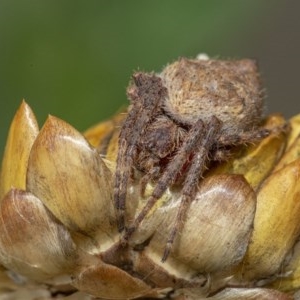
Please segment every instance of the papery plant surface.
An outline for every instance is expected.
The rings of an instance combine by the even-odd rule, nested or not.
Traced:
[[[170,299],[185,300],[208,299],[300,299],[300,183],[300,114],[286,121],[279,113],[262,117],[262,89],[256,62],[250,59],[226,61],[214,60],[202,55],[195,60],[181,59],[169,65],[159,74],[138,72],[134,74],[127,91],[131,104],[126,112],[122,112],[82,133],[63,120],[50,115],[40,129],[30,106],[24,100],[11,123],[3,158],[0,179],[0,299]]]

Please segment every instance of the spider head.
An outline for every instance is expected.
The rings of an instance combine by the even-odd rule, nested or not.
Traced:
[[[148,127],[143,138],[142,137],[142,142],[144,149],[160,159],[164,158],[173,153],[174,151],[179,145],[181,139],[180,130],[178,126],[169,118],[163,115],[161,115],[152,122]]]

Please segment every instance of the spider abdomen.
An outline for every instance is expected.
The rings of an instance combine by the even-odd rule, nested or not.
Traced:
[[[164,103],[164,108],[167,114],[174,120],[183,124],[193,125],[200,118],[206,124],[213,115],[223,122],[222,131],[226,131],[234,129],[245,130],[258,124],[261,119],[262,114],[263,102],[261,90],[262,90],[256,61],[248,59],[223,61],[221,60],[192,60],[183,58],[167,66],[160,75],[164,85],[167,89],[168,95]]]

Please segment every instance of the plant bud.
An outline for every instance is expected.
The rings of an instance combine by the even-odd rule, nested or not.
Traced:
[[[259,288],[227,288],[222,291],[214,296],[209,298],[209,299],[214,300],[256,300],[254,299],[261,300],[290,300],[295,299],[291,296],[286,294],[281,293],[281,292],[269,289]]]
[[[279,169],[296,160],[300,158],[300,132],[299,135],[296,137],[289,140],[290,141],[292,141],[287,148],[283,156],[280,160],[275,167],[275,170],[279,170]],[[291,135],[291,137],[294,131],[295,130],[292,130]]]
[[[112,198],[112,176],[110,171],[105,165],[97,151],[91,147],[81,134],[68,124],[57,118],[50,116],[41,130],[32,148],[29,159],[27,177],[27,189],[40,199],[55,216],[66,226],[71,230],[97,239],[102,248],[107,243],[108,248],[113,241],[118,238],[115,222],[114,212]]]
[[[24,100],[15,115],[10,127],[3,158],[0,179],[0,201],[9,190],[13,187],[21,189],[25,189],[26,181],[27,164],[30,150],[39,130],[37,122],[31,109]]]
[[[135,299],[155,298],[181,300],[216,299],[265,299],[290,300],[292,294],[299,298],[300,280],[300,187],[299,183],[300,165],[300,115],[292,118],[289,127],[281,116],[274,115],[267,118],[264,127],[272,130],[269,135],[256,144],[238,147],[229,160],[207,171],[198,183],[198,190],[191,202],[176,236],[168,258],[163,264],[161,260],[182,200],[180,181],[169,187],[144,218],[126,244],[117,229],[113,198],[113,175],[115,171],[120,128],[125,114],[119,114],[87,131],[82,135],[67,123],[50,115],[40,132],[33,114],[28,105],[23,101],[12,123],[2,165],[0,183],[0,265],[0,298],[15,299],[51,298],[55,294],[74,293],[65,299]],[[141,197],[140,169],[134,171],[128,183],[125,218],[128,225],[138,216],[152,192],[156,178],[146,186],[145,196]],[[13,278],[13,282],[8,282],[8,275]]]
[[[134,299],[142,297],[149,297],[160,298],[171,289],[152,289],[151,287],[141,280],[132,276],[126,272],[117,267],[99,262],[99,263],[82,269],[75,278],[72,284],[80,290],[97,297],[108,299]]]
[[[20,190],[12,189],[5,197],[2,201],[0,213],[0,261],[5,267],[30,278],[39,281],[43,281],[59,275],[66,274],[71,271],[76,267],[77,255],[76,248],[68,232],[63,225],[57,223],[51,214],[45,207],[40,200],[30,193]]]
[[[272,115],[267,118],[264,127],[274,131],[267,137],[257,144],[246,146],[230,160],[220,165],[215,169],[212,169],[209,174],[225,173],[234,174],[243,174],[246,179],[253,188],[257,189],[261,183],[268,175],[274,167],[279,158],[281,157],[285,148],[286,132],[284,131],[278,132],[273,128],[284,126],[285,120],[279,115]]]
[[[258,193],[257,200],[257,205],[254,223],[254,229],[248,249],[244,260],[242,264],[242,271],[244,278],[252,279],[257,278],[264,278],[278,272],[285,258],[292,248],[300,235],[300,187],[299,183],[300,163],[300,158],[273,173],[266,179]]]
[[[289,122],[291,127],[291,131],[288,137],[287,146],[288,147],[292,146],[291,145],[300,134],[300,114],[298,114],[290,119]]]
[[[255,209],[255,195],[253,191],[241,175],[216,175],[203,180],[200,185],[199,191],[196,196],[189,209],[187,215],[182,231],[174,243],[170,258],[162,265],[167,268],[168,262],[176,261],[181,263],[198,272],[207,272],[211,273],[233,267],[241,261],[248,245],[251,232]],[[158,207],[143,221],[132,239],[136,243],[143,243],[142,237],[147,237],[150,232],[153,236],[148,247],[146,249],[148,255],[159,264],[161,259],[168,235],[175,219],[181,199],[180,195],[173,194],[174,197],[168,202]]]

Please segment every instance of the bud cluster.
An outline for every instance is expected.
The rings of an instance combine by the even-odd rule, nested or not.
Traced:
[[[204,179],[199,182],[199,189],[188,211],[186,221],[166,262],[161,262],[161,256],[181,200],[180,190],[168,189],[134,233],[127,246],[121,244],[113,202],[113,182],[117,149],[118,126],[123,118],[121,114],[108,121],[99,124],[82,134],[65,122],[51,115],[40,130],[35,117],[28,105],[23,101],[12,122],[5,150],[0,177],[0,235],[1,293],[13,294],[12,299],[50,299],[54,296],[69,299],[141,299],[145,298],[186,299],[297,299],[297,292],[300,288],[300,185],[300,115],[290,119],[287,131],[274,131],[257,144],[240,147],[228,161],[214,166],[207,171]],[[139,176],[131,182],[128,192],[127,218],[135,218],[143,207],[147,198],[153,191],[151,184],[147,185],[144,198],[140,196]],[[285,120],[279,115],[272,115],[265,119],[265,128],[271,129],[285,124]]]

